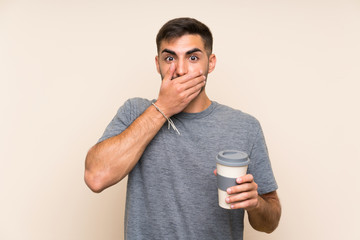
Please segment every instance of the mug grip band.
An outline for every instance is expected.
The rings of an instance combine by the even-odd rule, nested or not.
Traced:
[[[231,178],[225,177],[221,175],[217,174],[217,181],[218,189],[223,190],[221,191],[226,191],[227,189],[227,188],[237,185],[236,180],[236,178]]]

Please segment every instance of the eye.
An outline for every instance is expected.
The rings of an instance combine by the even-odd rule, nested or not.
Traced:
[[[194,61],[198,60],[198,57],[193,55],[192,56],[191,55],[189,59],[192,61]]]
[[[173,61],[175,59],[171,56],[169,56],[165,58],[165,61]]]

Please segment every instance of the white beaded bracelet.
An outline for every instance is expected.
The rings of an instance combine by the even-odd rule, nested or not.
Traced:
[[[158,111],[161,113],[168,122],[168,129],[170,129],[170,124],[172,128],[180,135],[180,133],[176,127],[174,123],[170,118],[166,117],[166,115],[155,105],[156,104],[152,102],[152,104],[157,110]]]

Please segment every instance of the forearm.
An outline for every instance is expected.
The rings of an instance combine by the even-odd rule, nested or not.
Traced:
[[[147,110],[134,121],[125,131],[118,135],[110,138],[102,142],[97,144],[90,149],[87,155],[85,165],[85,180],[88,186],[95,192],[100,192],[106,188],[117,183],[125,177],[134,167],[142,155],[147,146],[163,125],[165,122],[165,118],[151,105]]]
[[[263,232],[270,233],[274,231],[277,227],[280,219],[281,213],[281,209],[280,202],[275,191],[271,193],[262,195],[263,196],[258,196],[258,203],[257,207],[247,211],[250,224],[255,229]]]

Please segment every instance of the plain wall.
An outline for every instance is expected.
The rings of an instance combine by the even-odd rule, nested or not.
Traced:
[[[256,232],[246,223],[245,239],[259,240],[264,239],[317,239],[359,239],[360,191],[358,174],[360,165],[359,127],[360,53],[360,0],[306,0],[186,1],[103,1],[69,0],[57,1],[35,0],[31,1],[3,0],[0,4],[0,151],[0,240],[68,240],[123,239],[123,226],[126,180],[99,194],[92,193],[83,182],[84,162],[87,151],[99,138],[119,107],[130,97],[156,98],[161,80],[156,71],[154,58],[156,54],[155,36],[159,28],[169,19],[184,16],[194,17],[210,26],[214,36],[214,51],[218,60],[215,71],[208,76],[207,92],[211,99],[252,114],[262,123],[273,167],[279,186],[279,194],[283,209],[280,227],[270,235]]]

